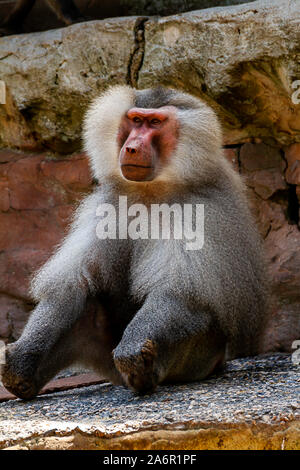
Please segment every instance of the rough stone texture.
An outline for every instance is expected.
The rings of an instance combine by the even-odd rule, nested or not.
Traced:
[[[65,377],[58,377],[52,380],[45,385],[40,391],[38,395],[43,395],[53,393],[60,391],[90,386],[95,384],[99,384],[107,381],[102,378],[97,374],[93,373],[85,373],[81,374],[78,370],[73,373],[71,369],[67,369],[60,372],[59,375],[63,375]],[[5,389],[6,388],[2,386],[0,381],[0,403],[3,402],[16,399],[16,397]],[[0,352],[1,355],[1,349]]]
[[[254,192],[264,200],[271,198],[275,193],[281,190],[286,190],[288,187],[284,177],[284,172],[286,164],[278,147],[272,147],[262,143],[260,144],[255,144],[247,143],[241,147],[240,155],[241,171],[247,178],[247,183],[249,187],[253,188]]]
[[[107,384],[92,386],[75,391],[67,391],[45,396],[41,396],[30,402],[16,400],[0,404],[0,448],[11,449],[227,449],[296,449],[300,450],[300,406],[299,401],[300,383],[299,366],[293,365],[289,355],[275,355],[267,358],[245,359],[232,361],[223,375],[198,383],[174,386],[162,386],[152,395],[139,397],[123,387],[118,387]]]
[[[287,183],[296,185],[300,185],[300,144],[297,143],[290,146],[285,153],[286,160],[287,162],[286,179]]]
[[[300,235],[299,228],[294,225],[288,225],[287,223],[281,228],[270,232],[267,237],[265,244],[272,278],[273,308],[272,322],[267,337],[270,346],[266,349],[277,350],[289,350],[291,347],[292,340],[300,338],[300,298],[299,294],[300,278]]]
[[[11,147],[21,148],[25,150],[33,150],[39,147],[34,139],[25,118],[15,104],[8,87],[5,90],[6,98],[6,103],[0,106],[0,138],[3,144],[8,143]],[[0,70],[1,72],[1,65]]]
[[[12,341],[17,339],[19,337],[28,318],[29,313],[33,306],[30,302],[28,302],[24,299],[19,299],[5,295],[6,294],[0,294],[0,338]]]

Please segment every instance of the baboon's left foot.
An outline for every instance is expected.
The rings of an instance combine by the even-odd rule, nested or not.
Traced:
[[[140,394],[143,394],[154,391],[158,383],[158,375],[155,371],[155,360],[157,355],[155,343],[152,340],[148,339],[141,345],[132,345],[123,348],[121,342],[114,351],[114,358],[115,364],[121,375],[125,383],[132,389]]]

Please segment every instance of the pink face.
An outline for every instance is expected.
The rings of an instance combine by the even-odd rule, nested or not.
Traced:
[[[119,162],[122,174],[127,180],[136,181],[150,181],[156,176],[158,168],[165,165],[175,149],[178,137],[178,121],[176,115],[176,108],[173,106],[166,106],[156,109],[134,108],[129,110],[122,120],[118,135],[118,143],[120,147]]]

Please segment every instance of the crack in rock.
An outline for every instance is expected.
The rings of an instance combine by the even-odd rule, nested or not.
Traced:
[[[145,47],[145,34],[144,36],[145,28],[145,24],[149,18],[147,17],[138,17],[134,29],[135,44],[134,45],[133,50],[131,54],[128,66],[127,83],[133,87],[138,88],[138,75],[143,63]]]

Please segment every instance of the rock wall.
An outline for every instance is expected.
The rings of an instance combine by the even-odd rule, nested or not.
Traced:
[[[6,104],[0,106],[0,244],[0,337],[11,341],[18,336],[32,306],[28,291],[28,281],[34,270],[44,262],[64,234],[75,204],[93,186],[85,156],[81,151],[81,119],[90,99],[113,83],[127,83],[142,88],[160,83],[185,90],[207,101],[217,112],[223,124],[225,153],[235,167],[245,178],[260,230],[265,240],[266,252],[271,274],[273,321],[268,337],[270,348],[290,350],[293,339],[300,338],[300,241],[299,218],[300,186],[300,105],[294,85],[299,78],[300,3],[295,1],[261,1],[243,5],[196,11],[168,17],[127,17],[88,22],[53,31],[0,38],[0,80],[5,81],[7,91]]]

